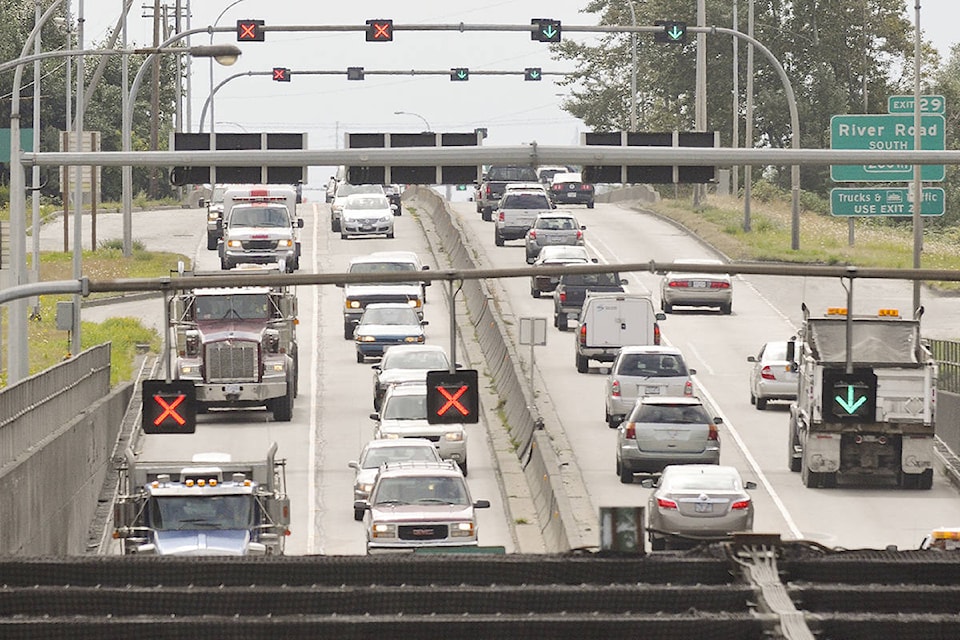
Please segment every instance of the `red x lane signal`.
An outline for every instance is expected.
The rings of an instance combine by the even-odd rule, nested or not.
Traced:
[[[366,33],[366,41],[371,41],[384,42],[393,40],[393,19],[373,19],[366,21],[367,28]]]
[[[479,406],[478,375],[476,370],[459,369],[453,372],[445,371],[427,371],[427,419],[429,424],[474,423],[479,422]]]
[[[237,41],[264,41],[264,33],[261,28],[265,24],[264,20],[237,20]]]
[[[273,80],[279,82],[290,82],[291,78],[289,68],[285,68],[273,67]]]
[[[168,383],[162,380],[144,380],[142,384],[142,430],[148,434],[194,433],[196,429],[196,392],[193,383],[189,381],[175,381]]]

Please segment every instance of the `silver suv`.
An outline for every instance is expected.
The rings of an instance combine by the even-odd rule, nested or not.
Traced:
[[[475,509],[490,508],[488,500],[473,501],[463,475],[455,464],[448,462],[402,462],[385,464],[381,468],[368,500],[355,502],[354,509],[364,511],[367,553],[378,550],[410,550],[422,547],[445,547],[476,546],[478,542],[478,530]]]
[[[554,213],[540,214],[525,235],[525,242],[526,260],[529,265],[535,262],[542,248],[557,245],[582,246],[584,242],[583,231],[587,228],[578,222],[574,215],[567,213],[560,212]]]

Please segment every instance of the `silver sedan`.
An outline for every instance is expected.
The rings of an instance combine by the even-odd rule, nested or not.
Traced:
[[[610,428],[615,428],[632,409],[638,398],[649,395],[670,396],[693,396],[693,385],[690,376],[695,374],[696,370],[687,368],[680,350],[674,347],[655,345],[645,346],[626,346],[621,349],[613,363],[605,383],[605,418]]]
[[[661,309],[666,313],[672,313],[675,306],[708,307],[716,307],[724,314],[730,314],[732,310],[732,282],[729,274],[679,272],[667,272],[661,280]],[[701,265],[721,265],[722,261],[714,259],[685,259],[676,261],[677,264]]]
[[[584,244],[583,231],[587,228],[580,224],[571,213],[541,213],[525,235],[526,259],[528,264],[534,263],[543,247],[547,246],[566,245],[571,245],[575,246]]]
[[[414,461],[427,462],[442,462],[439,454],[431,441],[421,438],[405,438],[403,439],[379,439],[370,441],[363,449],[358,460],[349,462],[348,467],[355,470],[354,489],[354,502],[368,499],[382,465],[390,463]],[[354,508],[354,519],[358,521],[363,519],[364,511]]]
[[[647,528],[652,550],[657,551],[666,549],[668,542],[674,543],[682,541],[686,536],[688,542],[726,537],[733,532],[752,531],[754,516],[753,502],[746,490],[755,488],[756,484],[752,482],[743,483],[738,471],[734,467],[714,465],[672,465],[665,468],[658,482],[645,481],[644,485],[657,486],[649,498]]]
[[[772,341],[764,344],[757,356],[748,356],[747,360],[753,364],[750,376],[750,402],[759,410],[766,409],[768,400],[796,400],[798,390],[798,376],[796,364],[787,358],[787,341]]]

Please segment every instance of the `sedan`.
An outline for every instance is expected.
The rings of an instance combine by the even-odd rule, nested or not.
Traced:
[[[765,410],[769,400],[796,400],[798,390],[798,376],[796,364],[787,358],[788,341],[772,341],[764,344],[757,356],[748,356],[747,361],[753,363],[750,375],[750,401],[759,410]]]
[[[374,303],[367,305],[354,332],[357,362],[362,364],[367,356],[375,357],[382,356],[388,346],[400,344],[422,344],[425,340],[423,326],[429,323],[420,320],[415,310],[407,304],[399,303]]]
[[[387,196],[375,194],[355,194],[347,197],[341,212],[340,235],[343,239],[355,235],[384,235],[388,238],[394,238],[394,214],[396,207],[389,202]]]
[[[729,274],[716,274],[681,272],[667,272],[661,280],[661,309],[666,313],[671,313],[675,306],[716,307],[724,314],[730,314],[732,310],[732,282]],[[688,259],[676,261],[676,264],[705,265],[722,265],[722,261],[714,259]]]
[[[551,198],[556,203],[571,203],[584,204],[589,208],[594,208],[595,185],[583,182],[581,173],[558,173],[553,175],[550,191]]]
[[[360,185],[354,185],[344,182],[337,183],[335,194],[330,206],[331,212],[331,231],[338,232],[341,230],[341,219],[342,211],[348,197],[354,194],[373,194],[384,195],[383,187],[380,185],[364,184]]]
[[[442,462],[439,454],[431,441],[420,438],[405,438],[403,439],[379,439],[370,441],[363,449],[358,460],[349,462],[348,467],[355,470],[354,491],[354,502],[368,500],[381,466],[390,463],[415,461],[420,462]],[[354,508],[354,519],[358,521],[363,520],[364,510]]]
[[[611,367],[605,385],[605,418],[610,428],[615,428],[632,409],[638,398],[649,395],[670,396],[693,396],[693,385],[690,376],[695,374],[696,370],[687,368],[680,350],[674,347],[655,345],[647,346],[626,346],[621,349]]]
[[[587,228],[580,224],[572,214],[566,213],[541,213],[525,235],[526,255],[526,260],[528,264],[534,263],[543,247],[560,245],[577,246],[584,244],[583,231]]]
[[[397,345],[387,348],[381,362],[372,366],[374,371],[373,388],[373,408],[378,411],[387,388],[392,385],[410,382],[425,382],[427,372],[433,370],[449,370],[449,360],[443,347],[438,345],[411,344],[407,345]]]
[[[665,468],[648,503],[648,533],[652,550],[657,551],[667,549],[668,540],[672,542],[687,536],[697,542],[704,539],[727,538],[731,532],[753,531],[754,508],[751,498],[746,490],[755,488],[756,484],[750,481],[744,484],[737,469],[727,466],[697,464],[693,465],[670,465]]]
[[[618,428],[616,456],[616,471],[622,483],[631,484],[635,473],[657,473],[670,464],[719,464],[720,443],[717,425],[723,422],[718,416],[710,419],[699,398],[679,396],[671,397],[645,396],[638,401],[627,418]]]

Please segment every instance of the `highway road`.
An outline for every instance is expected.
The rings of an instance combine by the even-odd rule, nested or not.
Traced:
[[[799,325],[803,301],[817,314],[830,306],[846,306],[846,292],[839,280],[753,276],[735,278],[733,314],[726,317],[713,310],[679,310],[662,323],[664,341],[683,349],[689,366],[695,367],[698,391],[723,418],[721,463],[737,466],[746,480],[755,480],[756,530],[847,548],[914,548],[932,527],[960,524],[960,503],[956,490],[941,476],[935,477],[933,490],[907,492],[890,488],[807,489],[787,467],[787,406],[772,402],[764,412],[749,405],[747,356],[755,353],[764,341],[789,337]],[[352,473],[346,466],[372,434],[369,365],[356,364],[351,343],[342,339],[339,289],[328,286],[300,290],[300,392],[292,423],[272,423],[264,411],[213,412],[203,417],[194,436],[146,436],[142,448],[143,459],[189,456],[198,451],[228,451],[236,457],[259,457],[274,440],[287,461],[287,480],[293,502],[293,523],[288,554],[362,554],[363,525],[353,522],[350,509]],[[645,505],[650,491],[637,484],[622,485],[614,471],[615,432],[603,422],[603,370],[593,362],[589,374],[577,374],[574,364],[573,333],[555,330],[550,322],[547,346],[536,349],[538,403],[549,429],[564,429],[594,506]],[[595,209],[571,208],[586,226],[587,247],[604,262],[643,262],[714,256],[711,250],[670,223],[623,206],[599,203]],[[351,256],[391,248],[413,249],[435,266],[419,228],[408,213],[397,220],[397,240],[371,239],[343,240],[329,231],[327,205],[307,204],[300,207],[305,221],[303,270],[344,271]],[[200,269],[217,269],[216,255],[203,247],[203,213],[195,210],[161,214],[137,214],[135,235],[150,248],[175,249],[197,257]],[[469,482],[475,498],[490,498],[494,508],[480,513],[481,544],[515,547],[482,424],[471,429]],[[470,233],[477,257],[489,267],[523,266],[522,241],[495,248],[492,224],[482,222],[472,203],[454,203],[454,210]],[[856,281],[853,306],[859,314],[894,306],[907,315],[912,293],[909,281]],[[552,316],[552,300],[531,298],[527,279],[501,280],[498,293],[512,316]],[[960,310],[960,300],[924,294],[923,335],[955,339],[952,320]],[[446,309],[441,286],[429,290],[427,341],[447,344]],[[628,275],[631,291],[651,290],[658,299],[659,277],[648,272]],[[154,301],[135,312],[155,322],[160,310]],[[117,311],[102,307],[84,311],[86,320]],[[104,238],[114,221],[104,214],[97,223]],[[527,359],[527,347],[518,352]]]
[[[722,463],[737,466],[746,480],[757,481],[755,530],[847,548],[917,547],[924,535],[937,526],[960,523],[960,503],[956,490],[941,476],[936,477],[933,490],[908,492],[889,488],[807,489],[787,466],[787,403],[770,403],[766,411],[757,411],[749,402],[747,355],[755,354],[764,341],[791,337],[800,323],[802,301],[816,314],[831,306],[846,306],[846,292],[839,280],[755,276],[735,278],[733,312],[729,317],[708,309],[678,309],[661,324],[665,341],[683,350],[688,366],[695,368],[698,391],[721,417]],[[548,344],[536,350],[538,397],[543,414],[554,414],[554,422],[547,418],[548,429],[561,425],[575,451],[582,475],[595,507],[645,505],[650,491],[637,484],[623,486],[615,472],[615,432],[604,423],[603,384],[606,372],[592,362],[589,374],[577,374],[574,359],[574,333],[552,329],[552,299],[532,299],[527,279],[509,279],[500,283],[514,315],[548,317]],[[716,257],[702,242],[659,218],[613,204],[598,205],[594,210],[570,206],[584,225],[588,249],[603,261],[613,263],[669,261],[679,258]],[[455,209],[472,236],[479,239],[488,266],[504,267],[524,265],[523,241],[494,246],[492,224],[482,222],[472,203],[456,203]],[[900,281],[857,281],[854,286],[854,309],[862,314],[893,306],[908,315],[913,285]],[[954,298],[924,295],[923,335],[955,338],[955,320],[960,302]],[[630,291],[650,290],[659,301],[659,276],[647,272],[628,275]]]

